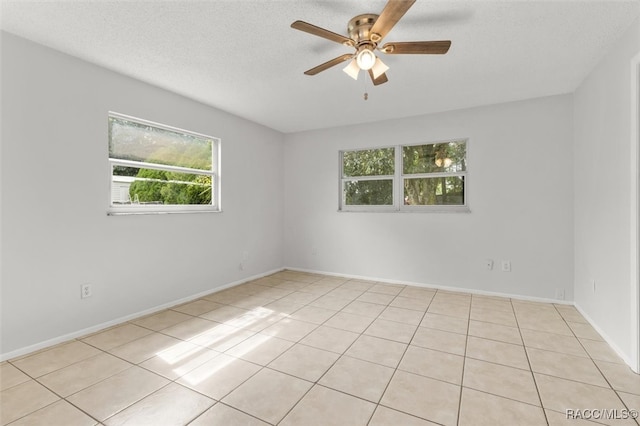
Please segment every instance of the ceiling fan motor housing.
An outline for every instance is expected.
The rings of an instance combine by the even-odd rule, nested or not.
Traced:
[[[350,38],[356,42],[356,48],[362,45],[370,45],[372,49],[375,49],[379,40],[380,40],[379,35],[370,33],[371,28],[378,18],[379,15],[375,14],[362,14],[354,17],[349,21],[347,29]]]

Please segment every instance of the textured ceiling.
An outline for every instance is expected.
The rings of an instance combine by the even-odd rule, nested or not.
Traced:
[[[337,66],[312,77],[303,75],[303,71],[349,51],[347,47],[289,28],[297,18],[345,35],[348,19],[362,13],[381,13],[386,0],[332,1],[291,0],[129,1],[2,1],[2,26],[4,30],[83,59],[189,97],[283,132],[291,132],[382,120],[563,93],[572,92],[640,13],[640,1],[418,1],[383,41],[453,40],[448,55],[380,55],[389,67],[388,83],[374,88],[368,79],[352,80]],[[363,92],[368,91],[370,100],[364,101]]]

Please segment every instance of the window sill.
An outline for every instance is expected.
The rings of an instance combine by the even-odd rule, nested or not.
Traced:
[[[424,206],[404,207],[404,206],[400,209],[368,209],[364,208],[358,209],[338,209],[338,213],[471,213],[471,209],[467,206]]]
[[[112,209],[108,209],[107,212],[107,216],[119,216],[142,215],[153,215],[176,214],[195,214],[222,213],[222,210],[216,209],[181,210],[130,210]]]

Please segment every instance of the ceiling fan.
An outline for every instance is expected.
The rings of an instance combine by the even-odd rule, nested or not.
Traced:
[[[342,44],[346,46],[355,48],[356,52],[339,56],[304,72],[307,75],[315,75],[327,69],[346,61],[352,61],[342,70],[356,80],[360,70],[367,71],[374,85],[379,85],[389,81],[385,73],[389,68],[374,54],[375,50],[388,54],[444,54],[448,52],[451,44],[449,40],[436,41],[390,42],[379,47],[380,42],[391,30],[413,4],[417,0],[389,0],[380,14],[363,14],[353,17],[349,22],[347,28],[349,38],[306,22],[298,20],[291,24],[292,28]]]

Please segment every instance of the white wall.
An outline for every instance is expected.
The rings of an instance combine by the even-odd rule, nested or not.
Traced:
[[[39,343],[278,268],[282,266],[283,183],[282,178],[283,134],[2,32],[2,160],[1,164],[2,230],[1,342],[0,354],[9,354]],[[222,138],[222,214],[155,215],[107,217],[106,212],[109,187],[107,114],[110,110]],[[80,283],[93,285],[93,298],[80,300]],[[244,250],[250,253],[246,270],[240,271],[238,266]]]
[[[368,124],[285,135],[285,265],[289,267],[425,284],[553,299],[556,289],[563,289],[567,300],[573,299],[573,196],[572,97],[566,95]],[[338,213],[338,150],[436,141],[468,137],[468,197],[471,213]],[[492,271],[483,270],[483,260],[487,258],[512,261],[512,273],[502,273],[498,266]]]
[[[575,279],[576,303],[632,365],[632,342],[637,342],[637,336],[632,336],[632,317],[630,299],[632,292],[630,256],[631,220],[630,214],[631,168],[631,58],[640,52],[640,21],[636,21],[625,35],[612,48],[576,91],[574,97],[575,203]],[[595,279],[596,291],[592,290]]]

